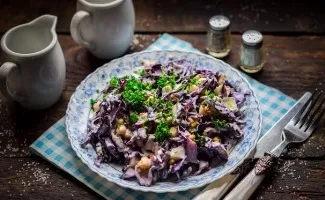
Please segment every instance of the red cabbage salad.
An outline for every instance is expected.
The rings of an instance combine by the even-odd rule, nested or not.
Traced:
[[[159,181],[177,181],[188,176],[198,175],[208,170],[212,167],[227,161],[230,150],[244,134],[243,110],[244,108],[245,94],[238,92],[227,80],[226,75],[208,70],[199,70],[185,60],[176,60],[164,65],[157,63],[144,62],[142,67],[132,75],[112,78],[99,99],[90,101],[94,115],[89,121],[87,135],[82,145],[84,149],[88,144],[98,153],[94,164],[99,167],[101,163],[111,163],[123,165],[123,173],[121,178],[137,180],[140,185],[149,186]]]

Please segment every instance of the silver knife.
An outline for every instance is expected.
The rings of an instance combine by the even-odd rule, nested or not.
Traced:
[[[296,103],[272,128],[267,132],[265,134],[257,143],[256,150],[253,156],[255,158],[259,158],[263,157],[265,152],[267,152],[271,150],[275,147],[281,142],[281,134],[284,127],[303,106],[307,101],[312,94],[310,92],[306,92]],[[229,189],[236,181],[239,177],[239,174],[229,174],[219,180],[214,182],[209,185],[200,193],[193,198],[196,200],[219,200]]]

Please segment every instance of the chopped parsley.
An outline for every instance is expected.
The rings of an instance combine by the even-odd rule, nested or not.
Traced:
[[[94,105],[95,104],[99,101],[98,100],[92,99],[90,99],[90,104],[92,108]]]
[[[162,88],[166,86],[170,86],[174,87],[176,84],[176,75],[173,73],[169,74],[171,75],[167,75],[165,74],[163,75],[158,79],[157,84],[158,88]]]
[[[161,143],[166,139],[168,139],[170,136],[168,123],[164,121],[160,121],[157,126],[156,130],[155,131],[155,137],[158,142]]]
[[[196,78],[195,77],[191,77],[193,78],[190,78],[189,83],[191,85],[198,85],[198,82]]]
[[[204,147],[206,140],[206,136],[201,135],[197,134],[195,134],[195,138],[194,141],[197,145],[199,147]]]
[[[204,95],[205,96],[207,96],[211,98],[212,99],[217,95],[213,92],[209,90],[205,90]]]
[[[122,96],[123,98],[130,107],[134,109],[139,109],[141,108],[143,103],[145,100],[145,93],[144,95],[145,89],[145,85],[139,81],[133,76],[131,76],[131,77],[127,82],[122,93]]]
[[[129,122],[132,123],[136,123],[138,120],[139,119],[138,114],[137,112],[132,112],[129,117]]]
[[[209,97],[213,99],[215,96],[216,98],[216,94],[213,92],[212,92],[208,94]]]
[[[158,110],[162,112],[163,114],[163,116],[171,116],[172,109],[174,104],[170,101],[165,100],[160,98],[154,97],[150,98],[149,98],[145,101],[145,105],[154,108],[154,110],[158,111]]]
[[[117,77],[113,77],[110,81],[110,86],[114,87],[115,88],[119,86],[119,79]]]
[[[213,123],[215,128],[227,128],[228,126],[227,122],[225,120],[213,119]]]
[[[143,69],[141,70],[140,70],[139,74],[142,76],[144,76],[146,73],[144,69]]]

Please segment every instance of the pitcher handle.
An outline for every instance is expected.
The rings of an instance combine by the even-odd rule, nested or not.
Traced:
[[[93,49],[94,47],[94,45],[89,42],[84,40],[80,32],[80,27],[79,29],[80,23],[81,21],[86,19],[87,18],[91,18],[91,14],[85,11],[77,11],[79,12],[75,13],[72,19],[70,26],[70,30],[72,37],[77,43],[82,45],[86,47],[87,48]]]
[[[8,89],[7,78],[7,77],[12,70],[16,68],[17,70],[18,66],[14,63],[10,62],[6,62],[2,64],[0,68],[0,89],[3,94],[8,98],[12,99],[16,101],[21,101],[23,98],[19,96],[18,95],[13,93]]]

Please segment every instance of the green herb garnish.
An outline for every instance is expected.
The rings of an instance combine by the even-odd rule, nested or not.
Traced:
[[[162,88],[166,86],[168,81],[168,77],[165,75],[164,75],[158,79],[157,84],[159,88]]]
[[[199,147],[203,147],[204,146],[206,141],[206,137],[202,135],[196,134],[195,133],[195,137],[194,141],[197,145]]]
[[[227,128],[228,126],[227,122],[224,120],[214,119],[213,122],[215,128]]]
[[[144,95],[145,89],[145,85],[139,81],[133,76],[131,76],[131,77],[126,84],[123,93],[122,91],[122,96],[126,103],[134,109],[140,109],[142,106],[142,104],[145,100],[145,93]]]
[[[119,79],[117,77],[113,77],[110,81],[110,86],[114,87],[115,88],[119,86]]]
[[[145,101],[145,105],[154,108],[157,112],[158,110],[161,111],[163,113],[168,114],[169,117],[171,112],[172,112],[173,104],[172,102],[159,98],[155,97],[151,97],[153,98],[149,98]]]
[[[167,75],[165,74],[163,75],[158,79],[157,84],[158,88],[162,88],[166,86],[170,86],[174,87],[176,84],[176,75],[173,73],[169,74],[171,75]]]
[[[142,76],[144,76],[146,73],[144,69],[143,69],[141,70],[140,70],[139,74]]]
[[[155,131],[155,136],[156,140],[160,143],[164,141],[166,139],[170,137],[169,128],[168,123],[164,121],[160,121],[157,126],[156,130]]]
[[[138,120],[139,119],[138,114],[137,112],[132,112],[129,117],[129,122],[132,123],[136,123]]]
[[[207,96],[213,99],[216,95],[215,93],[209,90],[205,90],[204,95],[205,96]]]
[[[208,95],[209,97],[213,99],[215,96],[216,98],[216,94],[214,92],[210,92]]]
[[[92,99],[90,99],[90,104],[92,108],[94,105],[95,104],[99,101],[98,100]]]
[[[198,85],[198,82],[196,78],[195,77],[191,77],[193,78],[190,78],[189,83],[191,85]]]

